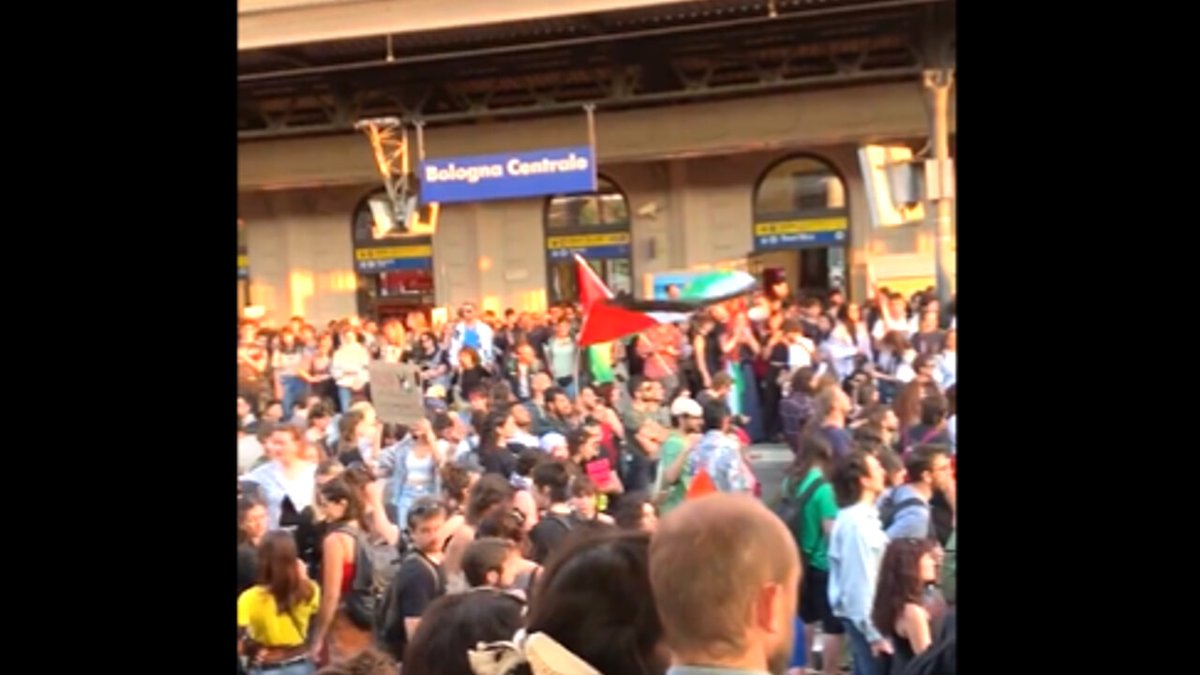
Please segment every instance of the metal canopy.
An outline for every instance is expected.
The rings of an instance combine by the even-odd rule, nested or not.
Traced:
[[[265,53],[239,53],[239,138],[244,140],[292,135],[351,132],[357,118],[391,116],[424,120],[433,125],[468,122],[480,118],[577,112],[581,103],[594,101],[600,109],[619,109],[694,100],[908,79],[918,83],[923,67],[953,61],[954,3],[929,0],[866,1],[862,0],[776,0],[776,17],[764,13],[769,2],[710,2],[677,4],[669,17],[646,9],[628,16],[557,19],[537,23],[542,39],[526,37],[527,26],[497,25],[453,32],[457,35],[410,35],[392,40],[390,61],[385,38],[327,43]]]

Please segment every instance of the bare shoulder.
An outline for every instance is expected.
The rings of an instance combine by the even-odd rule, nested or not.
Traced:
[[[906,622],[928,622],[930,617],[928,612],[921,604],[911,603],[905,603],[902,614],[902,619]]]

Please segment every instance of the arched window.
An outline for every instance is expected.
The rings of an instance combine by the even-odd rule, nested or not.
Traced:
[[[411,234],[396,225],[392,216],[392,206],[385,190],[380,189],[365,196],[359,203],[352,216],[351,229],[359,314],[380,321],[393,317],[400,318],[415,310],[429,315],[434,303],[434,290],[431,236]]]
[[[768,167],[759,180],[754,191],[753,217],[753,237],[756,268],[772,267],[783,271],[792,287],[811,294],[825,293],[834,288],[845,289],[846,269],[846,247],[850,236],[845,182],[828,162],[812,156],[791,156]]]
[[[760,179],[755,194],[755,220],[784,220],[807,216],[818,216],[830,214],[846,215],[846,195],[843,181],[826,162],[811,157],[801,156],[784,159],[770,167]]]
[[[613,292],[632,292],[633,284],[630,223],[628,201],[618,186],[606,177],[599,176],[595,193],[553,196],[547,200],[544,219],[548,299],[551,303],[574,302],[578,300],[577,279],[573,254],[578,253],[588,262]]]

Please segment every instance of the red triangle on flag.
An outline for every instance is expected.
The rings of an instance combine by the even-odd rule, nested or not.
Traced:
[[[702,468],[697,471],[690,484],[684,499],[686,500],[694,499],[718,492],[718,489],[706,470]]]
[[[656,320],[647,314],[615,306],[606,301],[600,301],[587,310],[581,331],[577,340],[579,346],[583,347],[612,341],[641,332],[659,324]]]
[[[577,280],[582,311],[586,313],[598,302],[613,297],[611,292],[589,264],[580,256],[576,253],[575,258],[577,269]]]

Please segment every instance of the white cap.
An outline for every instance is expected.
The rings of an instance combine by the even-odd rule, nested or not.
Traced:
[[[446,390],[444,386],[440,384],[432,384],[427,390],[425,394],[425,398],[436,398],[441,399],[446,397]]]
[[[699,403],[690,397],[680,397],[673,402],[670,409],[671,416],[676,417],[688,416],[695,417],[703,417],[703,411]]]
[[[552,432],[546,434],[541,437],[540,444],[542,450],[547,453],[551,453],[555,447],[566,445],[568,440],[561,434]]]

